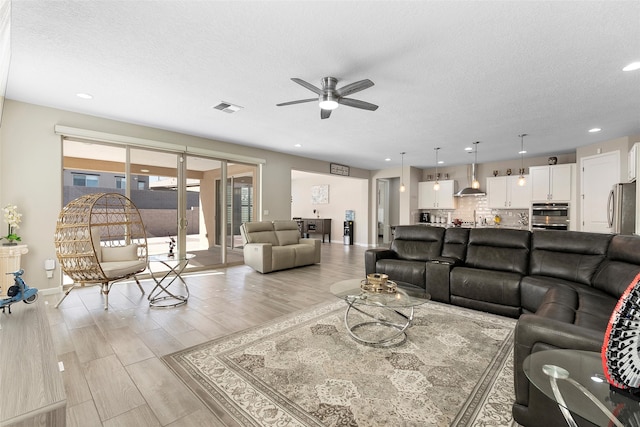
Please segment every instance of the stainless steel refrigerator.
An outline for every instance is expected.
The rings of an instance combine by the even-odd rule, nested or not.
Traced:
[[[611,233],[622,234],[626,234],[630,235],[635,233],[636,188],[636,182],[631,183],[619,183],[614,185],[609,195],[607,210],[607,215],[608,223]]]

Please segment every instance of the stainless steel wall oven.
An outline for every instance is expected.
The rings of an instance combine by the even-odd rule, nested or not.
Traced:
[[[531,222],[532,229],[568,230],[570,221],[569,212],[570,207],[568,203],[532,203]]]

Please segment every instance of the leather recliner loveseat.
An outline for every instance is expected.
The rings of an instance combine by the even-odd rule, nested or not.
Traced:
[[[377,272],[388,274],[393,279],[426,289],[435,300],[517,318],[514,347],[514,381],[516,401],[513,406],[514,420],[526,427],[567,425],[557,405],[530,384],[522,368],[523,361],[530,353],[557,348],[564,348],[600,352],[609,318],[619,297],[640,270],[640,237],[579,232],[539,230],[533,231],[490,228],[469,229],[432,227],[415,225],[396,227],[396,233],[390,249],[372,249],[365,252],[365,274]],[[424,271],[424,277],[412,278],[419,271]],[[591,424],[576,417],[580,426]],[[428,236],[427,243],[420,243],[421,236]],[[439,243],[435,236],[443,236]],[[442,248],[438,255],[436,247]]]
[[[243,248],[244,262],[260,273],[264,273],[313,264],[321,262],[321,255],[320,240],[316,239],[301,238],[300,232],[296,221],[284,220],[280,221],[272,221],[246,222],[240,225],[240,229],[243,242]]]

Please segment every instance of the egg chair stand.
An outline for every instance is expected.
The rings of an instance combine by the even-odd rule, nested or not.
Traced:
[[[63,272],[73,280],[73,284],[64,294],[55,306],[57,308],[71,291],[77,287],[89,285],[100,285],[104,300],[104,309],[108,310],[108,298],[111,287],[114,283],[133,278],[144,296],[145,292],[136,276],[147,268],[148,258],[146,231],[139,211],[130,199],[118,193],[95,193],[82,196],[72,201],[63,208],[58,217],[54,239],[57,258]]]

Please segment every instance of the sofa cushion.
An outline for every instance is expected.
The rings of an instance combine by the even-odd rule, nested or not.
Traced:
[[[299,243],[300,236],[300,232],[296,221],[274,221],[273,224],[274,228],[279,244],[279,245],[283,246],[297,244]]]
[[[444,237],[444,242],[441,254],[444,257],[456,259],[461,261],[465,260],[470,229],[466,228],[447,228]]]
[[[413,261],[397,259],[381,259],[376,262],[376,272],[386,274],[388,275],[390,280],[404,282],[423,288],[425,288],[426,263],[422,261]]]
[[[316,262],[316,253],[315,246],[307,244],[297,244],[292,246],[294,250],[295,256],[295,265],[298,266],[313,264]]]
[[[517,273],[464,267],[457,267],[452,270],[450,276],[451,280],[450,285],[450,291],[452,296],[464,297],[469,299],[510,306],[515,307],[520,307],[520,285],[521,275]]]
[[[285,269],[292,268],[296,266],[296,257],[295,248],[292,244],[287,246],[272,246],[272,271],[280,270]]]
[[[465,262],[466,266],[477,268],[484,269],[517,273],[521,275],[527,274],[530,248],[530,233],[526,230],[521,230],[503,229],[497,230],[486,228],[484,229],[472,229],[469,234],[469,243]]]
[[[599,331],[605,331],[611,314],[617,302],[617,299],[603,294],[596,294],[589,292],[581,292],[586,287],[573,288],[563,287],[549,289],[535,315],[537,315],[586,328]]]
[[[280,244],[275,233],[273,223],[269,221],[260,221],[258,222],[247,222],[242,225],[244,228],[244,237],[248,240],[244,243],[268,243],[276,246]]]
[[[398,258],[406,260],[417,261],[427,261],[441,255],[443,240],[445,229],[441,227],[433,227],[422,225],[409,225],[405,226],[399,226],[395,227],[394,236],[390,249],[396,252]]]
[[[637,236],[621,235],[617,235],[612,238],[607,252],[607,256],[594,276],[592,283],[595,288],[601,290],[614,297],[620,297],[629,284],[640,271],[640,240]]]
[[[578,283],[589,285],[593,276],[604,259],[612,236],[607,234],[603,234],[567,231],[560,232],[548,230],[535,230],[532,237],[532,251],[530,263],[530,275],[537,275],[554,277]]]

